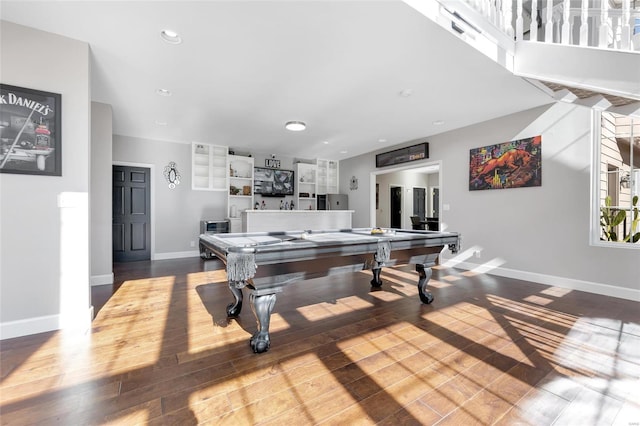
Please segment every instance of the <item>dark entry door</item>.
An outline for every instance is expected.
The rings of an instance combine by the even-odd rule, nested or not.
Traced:
[[[421,218],[426,218],[425,209],[426,192],[425,188],[413,188],[413,216],[417,216]]]
[[[402,228],[402,187],[390,187],[390,222],[391,228]]]
[[[113,166],[113,205],[112,219],[113,261],[120,262],[150,260],[150,170],[146,168],[123,166]]]

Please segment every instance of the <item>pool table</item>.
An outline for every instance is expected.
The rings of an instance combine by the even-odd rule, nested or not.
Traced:
[[[455,254],[460,246],[460,234],[453,232],[368,228],[355,229],[215,234],[201,234],[199,240],[201,254],[205,259],[215,256],[225,263],[229,288],[235,299],[227,308],[227,315],[234,318],[241,313],[243,298],[242,288],[247,287],[251,290],[250,304],[256,318],[258,329],[249,341],[254,353],[266,352],[270,348],[269,325],[277,294],[290,282],[343,273],[371,269],[373,276],[371,283],[373,287],[379,287],[383,284],[380,278],[381,267],[399,264],[416,264],[420,300],[427,305],[433,301],[433,295],[425,289],[432,273],[431,268],[446,245]]]

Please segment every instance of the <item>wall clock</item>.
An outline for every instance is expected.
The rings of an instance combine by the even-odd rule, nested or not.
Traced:
[[[358,179],[354,176],[353,175],[350,181],[350,189],[353,190],[357,190],[358,188]]]

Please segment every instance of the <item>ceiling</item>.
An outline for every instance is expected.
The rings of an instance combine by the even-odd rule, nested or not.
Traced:
[[[126,1],[0,1],[1,19],[88,42],[91,48],[91,100],[112,105],[114,134],[149,139],[182,142],[209,142],[232,147],[236,152],[294,157],[342,159],[549,103],[551,99],[532,85],[515,76],[399,0],[377,1],[158,1],[154,2]],[[182,38],[182,44],[169,44],[159,37],[162,29],[175,30]],[[298,119],[308,124],[304,132],[285,131],[284,122]],[[158,96],[159,88],[170,90],[172,96]]]

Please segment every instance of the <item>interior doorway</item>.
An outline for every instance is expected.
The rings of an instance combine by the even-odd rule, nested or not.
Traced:
[[[403,205],[392,212],[391,203],[392,187],[407,188],[427,188],[425,207],[426,217],[430,217],[433,211],[437,212],[439,219],[441,220],[440,213],[442,209],[439,191],[435,200],[432,199],[432,188],[442,188],[442,164],[439,160],[428,162],[416,162],[419,164],[400,165],[382,170],[375,170],[370,173],[370,184],[369,188],[370,202],[369,226],[392,227],[391,218],[400,211],[399,221],[401,226],[403,213],[407,216],[404,222],[411,228],[409,221],[410,214],[413,210],[412,206],[408,205],[405,214]],[[401,203],[408,204],[412,202],[411,198],[405,200],[400,193]],[[407,192],[407,197],[413,197],[411,192]],[[416,181],[416,174],[420,175]]]
[[[150,260],[151,255],[150,232],[151,207],[150,194],[150,168],[113,165],[113,170],[112,192],[113,196],[112,211],[112,234],[113,262],[122,262],[146,260]]]
[[[402,187],[394,186],[390,186],[390,224],[391,228],[402,228]]]

